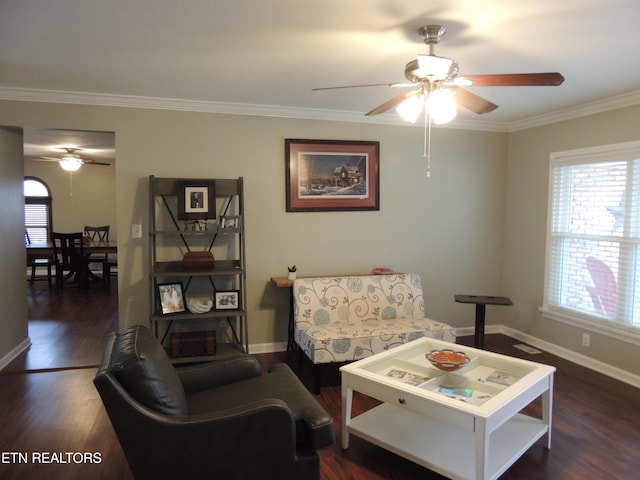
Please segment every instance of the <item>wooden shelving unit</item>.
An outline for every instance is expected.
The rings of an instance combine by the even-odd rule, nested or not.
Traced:
[[[149,184],[150,223],[149,228],[150,321],[153,331],[166,347],[171,332],[179,331],[216,330],[217,352],[214,358],[219,358],[229,352],[248,351],[248,336],[246,302],[246,283],[243,178],[225,179],[158,178],[150,175]],[[182,281],[185,304],[189,298],[213,298],[216,292],[233,291],[238,292],[239,302],[237,309],[216,309],[215,305],[210,311],[203,313],[184,312],[165,315],[161,314],[158,284]],[[214,185],[215,199],[215,212],[208,212],[209,218],[193,220],[179,219],[179,196],[184,194],[184,185],[197,184],[204,181]],[[214,259],[214,268],[203,270],[185,270],[181,264],[185,252],[212,252]],[[182,357],[173,359],[176,363],[209,360],[204,357]],[[224,229],[221,219],[235,217],[236,226]]]

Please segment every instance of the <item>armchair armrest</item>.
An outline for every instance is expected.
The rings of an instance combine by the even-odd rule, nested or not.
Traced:
[[[214,412],[188,416],[172,416],[156,413],[130,398],[119,384],[111,382],[111,387],[101,390],[102,399],[111,407],[109,414],[128,461],[136,478],[264,478],[264,472],[273,472],[273,478],[295,480],[301,477],[295,459],[306,452],[296,452],[295,421],[292,412],[283,401],[275,399],[265,399]],[[98,379],[98,386],[109,378]]]
[[[220,361],[205,363],[187,367],[176,368],[179,377],[182,382],[185,393],[188,396],[195,393],[233,383],[261,375],[261,368],[259,363],[253,356],[247,355],[242,356]]]

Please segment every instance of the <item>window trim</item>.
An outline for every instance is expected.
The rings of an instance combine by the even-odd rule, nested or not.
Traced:
[[[48,224],[46,241],[51,241],[51,234],[53,230],[52,203],[51,189],[45,181],[40,178],[32,176],[25,176],[23,179],[23,183],[29,180],[37,182],[43,185],[47,191],[47,196],[24,196],[24,205],[45,205],[47,208],[47,220]],[[26,217],[25,220],[25,231],[26,229]]]
[[[548,305],[538,308],[543,317],[588,331],[599,334],[634,345],[640,346],[640,333],[637,329],[617,323],[613,323],[595,319],[595,318],[568,313],[570,310],[560,310]]]
[[[553,212],[553,182],[554,168],[571,165],[623,161],[628,161],[633,158],[640,158],[640,140],[619,143],[550,153],[549,168],[547,218],[545,250],[545,264],[543,294],[543,305],[538,309],[543,317],[635,345],[640,345],[640,329],[632,326],[600,319],[594,316],[549,304],[550,272]]]

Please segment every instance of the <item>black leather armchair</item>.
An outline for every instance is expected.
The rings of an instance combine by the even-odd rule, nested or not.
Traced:
[[[319,479],[319,458],[316,450],[332,445],[335,439],[332,420],[286,364],[276,364],[263,376],[256,358],[243,353],[213,362],[175,369],[159,342],[146,327],[136,326],[109,336],[101,364],[94,381],[135,478],[296,479]]]

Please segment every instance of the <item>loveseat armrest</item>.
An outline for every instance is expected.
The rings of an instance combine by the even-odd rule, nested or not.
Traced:
[[[182,382],[185,393],[188,396],[195,393],[233,383],[261,375],[261,368],[259,363],[255,357],[247,354],[242,355],[228,359],[185,367],[176,368],[179,377]]]

